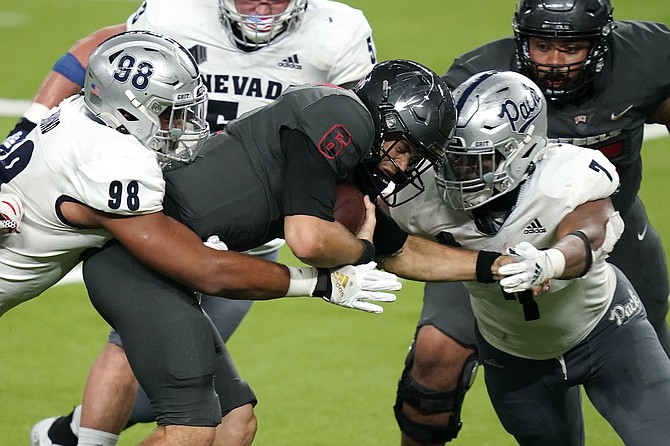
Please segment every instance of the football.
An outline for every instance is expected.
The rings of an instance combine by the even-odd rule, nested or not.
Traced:
[[[335,220],[345,226],[352,234],[357,234],[365,219],[365,211],[364,197],[361,191],[356,187],[349,183],[338,183],[336,187],[336,201],[334,209],[334,216]]]

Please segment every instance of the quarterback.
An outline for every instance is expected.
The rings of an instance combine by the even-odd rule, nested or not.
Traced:
[[[515,72],[489,71],[474,75],[454,91],[458,117],[455,137],[447,150],[446,161],[436,169],[434,181],[427,181],[427,191],[409,204],[390,209],[394,219],[410,233],[473,249],[508,252],[520,261],[500,268],[501,273],[518,275],[502,279],[499,284],[466,283],[476,323],[476,341],[491,401],[505,429],[522,445],[548,445],[579,446],[584,444],[584,427],[581,412],[581,385],[598,411],[610,423],[626,445],[665,445],[670,431],[670,361],[665,354],[633,286],[619,270],[605,261],[623,230],[623,222],[609,198],[617,189],[619,179],[616,169],[601,152],[562,143],[550,143],[547,138],[547,107],[541,91],[531,80]],[[399,390],[405,398],[414,398],[412,376],[405,375]],[[550,291],[535,297],[528,288],[551,280]]]

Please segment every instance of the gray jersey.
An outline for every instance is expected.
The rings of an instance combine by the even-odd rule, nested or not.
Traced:
[[[368,154],[372,146],[374,127],[371,115],[353,92],[335,87],[306,85],[291,88],[270,105],[249,113],[229,123],[225,131],[210,138],[201,155],[193,163],[166,173],[167,188],[166,213],[174,216],[191,228],[204,239],[216,233],[233,251],[247,249],[283,235],[283,216],[295,214],[313,215],[331,220],[334,201],[335,179],[345,176]],[[304,147],[286,143],[284,139],[290,132],[299,132],[304,140]],[[316,187],[315,177],[331,179],[322,188]],[[302,169],[303,165],[309,158],[312,169]]]

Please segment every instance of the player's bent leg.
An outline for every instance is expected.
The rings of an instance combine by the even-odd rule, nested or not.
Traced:
[[[460,414],[465,395],[472,384],[478,364],[474,350],[464,347],[434,327],[429,325],[420,328],[415,342],[407,357],[406,366],[398,385],[397,398],[394,410],[396,418],[402,432],[401,442],[402,446],[427,445],[442,445],[456,437],[462,425]]]
[[[572,446],[584,446],[585,439],[580,388],[577,377],[567,378],[562,365],[558,358],[546,360],[533,360],[512,356],[494,348],[478,335],[478,347],[481,360],[485,370],[484,376],[488,393],[494,409],[504,429],[513,436],[520,445],[529,446],[545,446],[549,445]]]
[[[644,309],[631,293],[629,283],[621,273],[617,272],[617,287],[610,310],[584,341],[588,346],[591,377],[584,387],[595,408],[605,417],[627,446],[656,446],[667,445],[670,434],[670,363],[645,315]],[[570,363],[586,364],[584,356],[569,358]],[[618,318],[611,318],[608,314],[617,314]],[[620,308],[627,308],[621,313]]]
[[[424,302],[414,342],[408,355],[399,385],[398,394],[394,411],[401,430],[401,444],[405,446],[426,445],[442,445],[457,436],[461,425],[460,413],[465,395],[471,384],[476,369],[474,316],[469,303],[469,294],[462,283],[425,283]]]
[[[209,320],[205,317],[192,292],[183,288],[145,267],[118,244],[113,243],[84,261],[84,277],[91,301],[96,309],[120,334],[130,364],[136,377],[149,396],[160,428],[151,438],[152,442],[166,441],[173,435],[180,439],[173,444],[188,444],[190,435],[202,444],[213,442],[214,429],[220,422],[222,415],[219,399],[214,387],[214,378],[217,360],[213,333]],[[125,286],[116,279],[122,275],[136,279],[129,286]]]
[[[123,348],[110,342],[108,342],[100,353],[89,372],[84,392],[80,425],[82,427],[116,434],[120,434],[127,422],[133,403],[137,387],[137,381],[129,365]]]
[[[177,425],[169,426],[158,426],[155,432],[146,439],[139,446],[209,446],[213,445],[215,434],[215,429],[211,427],[200,427]]]

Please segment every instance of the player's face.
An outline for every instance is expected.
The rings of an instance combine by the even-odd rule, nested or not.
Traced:
[[[591,40],[585,40],[547,39],[546,38],[530,37],[528,41],[528,46],[530,59],[537,66],[537,74],[541,80],[545,82],[549,88],[556,89],[562,89],[568,81],[575,80],[578,76],[583,64],[587,57],[591,46]]]
[[[405,140],[397,140],[395,141],[385,141],[383,148],[387,155],[383,157],[378,165],[378,169],[389,178],[399,172],[406,172],[410,166],[419,162],[422,158],[420,152]]]
[[[273,15],[283,13],[287,8],[290,0],[236,0],[236,6],[238,13],[246,15],[257,15],[262,16]]]

